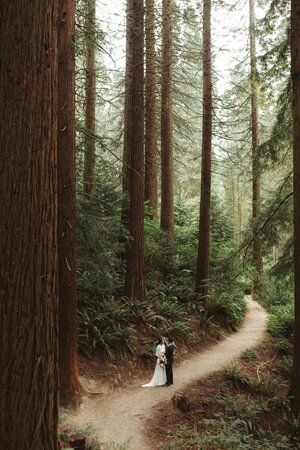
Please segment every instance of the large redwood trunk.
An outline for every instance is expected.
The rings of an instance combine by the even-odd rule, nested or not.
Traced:
[[[157,127],[156,116],[157,112],[156,99],[156,72],[155,49],[155,23],[154,0],[146,0],[146,24],[145,28],[146,32],[146,86],[145,93],[146,119],[145,123],[146,127],[145,150],[145,201],[148,202],[148,206],[150,209],[150,218],[155,218],[157,215]]]
[[[76,322],[77,310],[77,296],[76,255],[76,174],[75,125],[75,66],[74,43],[75,21],[75,0],[58,0],[58,7],[58,130],[58,269],[59,323],[59,359],[60,381],[60,404],[65,407],[77,407],[80,387],[78,378],[77,359],[77,326]]]
[[[96,5],[95,0],[86,0],[86,20],[85,31],[87,35],[86,40],[86,75],[85,98],[85,127],[86,131],[85,140],[84,175],[84,194],[87,199],[89,199],[93,191],[95,184],[95,178],[96,170],[95,165],[96,151],[94,135],[96,134],[96,120],[95,116],[96,102],[96,84],[95,61],[95,23]]]
[[[202,150],[201,173],[200,213],[198,253],[196,281],[196,291],[200,296],[204,296],[208,294],[209,267],[210,261],[210,226],[211,204],[211,162],[212,140],[212,82],[211,59],[211,0],[204,0],[203,5],[203,109],[202,132]]]
[[[58,401],[58,335],[57,292],[57,210],[56,193],[57,115],[57,2],[49,0],[13,1],[2,0],[0,7],[0,122],[0,202],[1,206],[0,225],[0,327],[1,356],[0,361],[0,441],[2,450],[55,450],[59,449],[57,435]]]
[[[291,386],[291,393],[294,399],[293,405],[296,413],[300,414],[300,4],[298,0],[291,0],[291,69],[293,89],[293,113],[294,135],[294,226],[294,267],[295,289],[295,331],[294,354],[294,367]]]
[[[253,261],[256,272],[256,275],[254,283],[254,289],[259,290],[261,283],[262,269],[263,271],[262,260],[262,254],[260,241],[257,235],[257,226],[255,225],[255,221],[259,215],[260,211],[260,187],[259,170],[257,160],[257,153],[259,142],[258,108],[257,83],[256,45],[255,26],[255,17],[254,0],[249,0],[250,50],[251,74],[251,119],[252,141],[252,217],[254,222],[253,231]]]
[[[143,28],[144,24],[144,7],[143,0],[132,0],[132,24],[133,28],[132,39],[132,59],[133,63],[132,72],[132,101],[131,127],[129,135],[131,136],[130,157],[130,177],[129,184],[130,192],[129,219],[129,230],[132,240],[129,247],[127,255],[127,267],[125,289],[126,296],[135,299],[143,300],[145,294],[144,271],[144,32]]]
[[[174,228],[173,185],[174,181],[173,154],[173,115],[172,94],[173,90],[172,85],[172,0],[162,0],[162,81],[161,114],[161,228],[167,232],[171,239],[174,233]]]

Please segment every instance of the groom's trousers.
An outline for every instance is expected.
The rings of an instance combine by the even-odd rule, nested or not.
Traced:
[[[173,384],[173,371],[172,362],[171,364],[167,364],[166,367],[167,384]]]

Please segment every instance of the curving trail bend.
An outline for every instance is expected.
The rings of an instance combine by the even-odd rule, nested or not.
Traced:
[[[95,431],[101,442],[105,444],[130,442],[128,448],[132,450],[151,450],[143,434],[144,427],[143,422],[144,418],[151,417],[152,411],[160,402],[171,399],[175,391],[211,374],[222,369],[239,357],[245,349],[255,347],[261,343],[265,335],[267,316],[266,311],[257,303],[249,298],[248,303],[248,311],[244,323],[239,331],[228,336],[223,341],[212,346],[206,351],[197,354],[190,358],[183,361],[175,369],[174,375],[175,379],[175,385],[167,388],[142,388],[141,385],[147,381],[151,374],[145,374],[145,379],[141,380],[133,385],[125,388],[121,388],[103,396],[96,396],[91,398],[85,397],[78,411],[70,417],[72,421],[78,428],[91,426]]]

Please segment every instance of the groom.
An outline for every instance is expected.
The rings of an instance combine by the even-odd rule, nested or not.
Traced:
[[[168,343],[166,347],[166,351],[165,354],[167,362],[166,365],[166,371],[167,381],[166,386],[174,385],[173,384],[173,357],[174,351],[176,348],[176,346],[171,337],[168,338]]]

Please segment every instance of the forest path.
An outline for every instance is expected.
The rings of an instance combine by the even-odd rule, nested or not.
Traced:
[[[263,339],[265,335],[267,315],[266,311],[257,303],[249,298],[248,305],[248,311],[244,323],[238,332],[231,334],[221,342],[212,346],[207,350],[181,362],[174,370],[175,385],[170,387],[142,388],[141,385],[149,381],[152,375],[151,373],[145,373],[144,379],[128,387],[117,389],[111,393],[102,396],[84,397],[78,412],[71,416],[72,421],[77,427],[82,428],[90,425],[99,437],[100,441],[109,447],[110,443],[120,443],[129,442],[128,449],[133,450],[150,450],[143,433],[143,419],[151,417],[153,409],[163,401],[170,400],[175,392],[200,379],[220,370],[239,357],[244,350],[258,345]],[[102,380],[98,380],[100,387]],[[151,445],[151,450],[155,449]]]

